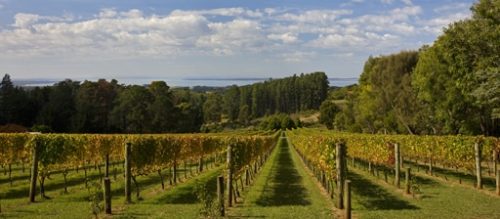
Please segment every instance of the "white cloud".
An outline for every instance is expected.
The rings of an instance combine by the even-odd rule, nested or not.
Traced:
[[[237,8],[221,8],[206,10],[175,10],[171,13],[174,14],[196,14],[201,15],[216,16],[237,17],[241,16],[252,17],[256,18],[261,17],[265,14],[259,10],[252,10],[246,9],[239,7],[235,7]],[[265,9],[265,13],[269,14],[274,12],[274,9]]]
[[[284,43],[294,43],[298,41],[299,40],[296,34],[295,34],[288,32],[289,33],[279,34],[271,34],[267,36],[270,39],[275,40],[279,40],[283,42]]]
[[[14,16],[14,18],[15,22],[14,22],[13,26],[16,27],[24,29],[35,23],[39,20],[40,16],[35,14],[19,13]]]
[[[293,52],[287,52],[280,55],[280,57],[284,62],[295,63],[306,62],[314,58],[317,54],[314,52],[309,52],[295,51]]]
[[[412,0],[402,0],[403,3],[407,5],[413,5],[413,4]]]
[[[142,11],[141,11],[137,9],[132,9],[126,12],[121,12],[120,15],[121,15],[128,18],[141,18],[143,15]]]
[[[454,11],[469,11],[470,6],[471,8],[470,4],[464,3],[451,3],[435,8],[434,11],[436,13],[440,13]]]
[[[116,16],[118,14],[115,9],[111,8],[104,8],[106,9],[101,9],[101,10],[98,15],[99,18],[112,18]]]
[[[394,3],[394,0],[380,0],[381,3],[386,4],[390,4]],[[401,0],[401,2],[407,5],[413,5],[413,4],[412,0]]]
[[[465,13],[455,13],[429,19],[419,18],[423,13],[422,7],[415,5],[405,5],[381,12],[358,15],[351,10],[291,10],[276,8],[268,8],[251,10],[244,8],[223,8],[204,10],[175,10],[167,14],[146,14],[139,10],[118,11],[113,8],[102,9],[93,17],[87,19],[81,18],[75,21],[71,15],[56,17],[24,13],[15,14],[11,28],[0,31],[0,44],[1,56],[20,56],[24,57],[37,56],[71,56],[86,57],[90,56],[127,57],[145,56],[149,57],[166,56],[171,57],[196,54],[200,55],[227,55],[249,53],[271,52],[271,54],[289,54],[280,58],[288,62],[308,58],[307,53],[302,54],[292,52],[318,50],[340,54],[365,52],[378,53],[396,48],[405,49],[412,41],[404,39],[419,37],[423,34],[432,35],[439,34],[442,28],[451,22],[470,16]]]
[[[360,36],[352,35],[348,34],[344,35],[338,34],[331,34],[327,35],[321,35],[316,39],[312,41],[311,41],[310,45],[314,47],[324,48],[341,47],[361,47],[366,45],[366,39],[365,39]]]
[[[443,29],[453,22],[466,19],[471,17],[471,13],[469,12],[461,12],[459,13],[455,13],[438,17],[427,20],[422,21],[420,22],[423,26],[422,25],[422,30],[437,35],[442,33]]]
[[[352,14],[352,10],[311,10],[301,13],[286,13],[277,17],[278,20],[288,21],[292,22],[315,23],[319,22],[320,23],[331,22],[344,15],[347,15]]]
[[[251,51],[260,51],[264,45],[265,38],[263,34],[262,29],[259,22],[245,19],[238,19],[225,23],[213,23],[209,24],[209,27],[212,32],[212,34],[198,38],[196,45],[211,50],[214,54],[223,55],[228,55],[232,54],[236,51],[240,51],[244,50]]]

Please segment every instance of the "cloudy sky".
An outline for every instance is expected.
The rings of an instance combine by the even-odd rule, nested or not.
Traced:
[[[9,73],[14,78],[78,78],[172,77],[176,78],[195,77],[279,77],[301,72],[324,71],[331,77],[358,77],[368,56],[390,53],[405,49],[417,49],[423,45],[432,43],[449,23],[469,17],[472,0],[421,0],[295,0],[289,1],[267,0],[151,0],[135,1],[113,0],[0,0],[0,74]]]

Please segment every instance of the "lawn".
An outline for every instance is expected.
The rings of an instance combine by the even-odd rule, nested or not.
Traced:
[[[244,195],[244,202],[239,204],[236,208],[231,209],[230,216],[255,218],[332,218],[333,210],[333,205],[326,194],[322,193],[316,182],[306,170],[300,159],[293,149],[289,147],[286,138],[281,138],[272,154],[251,188]]]

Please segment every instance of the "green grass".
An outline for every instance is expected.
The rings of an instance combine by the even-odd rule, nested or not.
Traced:
[[[238,217],[261,218],[261,217],[270,218],[332,218],[333,211],[331,202],[326,196],[322,194],[317,184],[306,171],[297,154],[288,145],[286,139],[281,138],[276,148],[262,169],[260,174],[248,192],[244,196],[244,202],[231,210],[230,215]]]
[[[137,177],[140,187],[142,200],[138,200],[135,196],[135,187],[133,184],[133,204],[124,204],[124,184],[122,175],[118,173],[117,180],[112,179],[112,194],[113,218],[198,218],[201,206],[198,202],[194,188],[197,183],[208,183],[210,187],[215,187],[215,178],[221,173],[221,166],[184,179],[184,170],[180,169],[179,174],[180,182],[175,186],[168,186],[168,179],[166,179],[167,190],[162,190],[158,174],[154,174]],[[6,176],[0,176],[0,188],[2,212],[0,218],[93,218],[90,201],[88,201],[89,193],[84,184],[84,173],[81,169],[78,173],[72,171],[68,176],[68,194],[63,193],[63,178],[61,174],[54,174],[46,183],[46,194],[51,199],[41,199],[39,194],[36,198],[38,202],[29,204],[28,199],[28,184],[29,172],[13,171],[14,184],[10,186]],[[99,182],[99,172],[93,169],[88,172],[89,178],[95,182]],[[101,213],[100,218],[112,218]],[[191,168],[196,169],[197,165],[192,165]],[[117,166],[120,171],[122,166]],[[165,176],[168,171],[164,171]]]
[[[384,182],[383,172],[379,170],[379,176],[373,176],[365,171],[366,164],[357,161],[358,168],[349,167],[348,179],[352,180],[353,214],[357,218],[500,218],[500,198],[473,188],[474,176],[435,167],[435,173],[448,178],[451,184],[433,177],[427,176],[422,171],[415,177],[422,192],[417,199],[403,194],[402,190]],[[229,217],[246,218],[333,218],[333,202],[320,189],[317,182],[312,175],[305,167],[293,148],[289,147],[286,138],[281,138],[276,147],[251,186],[244,191],[243,202],[228,210]],[[124,204],[124,186],[121,165],[115,165],[119,172],[115,181],[112,173],[113,216],[99,214],[100,218],[200,218],[201,205],[198,201],[195,191],[198,183],[208,184],[208,191],[216,192],[216,177],[222,173],[224,166],[209,169],[198,175],[184,177],[185,172],[183,163],[179,168],[179,183],[174,186],[168,185],[168,179],[164,179],[167,186],[166,191],[162,191],[158,173],[138,177],[141,193],[141,199],[135,198],[135,188],[133,184],[133,204]],[[50,199],[41,200],[38,194],[36,203],[28,203],[29,168],[24,173],[19,166],[13,166],[13,183],[11,187],[7,175],[0,171],[0,198],[1,209],[0,218],[93,218],[88,198],[89,193],[84,184],[84,171],[71,171],[68,176],[68,193],[63,193],[64,183],[62,174],[54,174],[46,182],[47,195]],[[94,182],[99,182],[99,171],[90,168],[87,176]],[[491,179],[487,177],[485,190],[491,191],[492,184]],[[462,178],[464,186],[457,183],[458,177]],[[388,182],[393,182],[393,176],[389,174]],[[187,167],[195,170],[197,166],[191,165]],[[412,171],[416,172],[416,166],[412,166]],[[405,184],[403,176],[401,184]],[[168,175],[167,169],[163,174]],[[114,166],[109,169],[114,171]]]
[[[386,184],[381,176],[380,180],[374,176],[370,175],[366,172],[351,168],[348,177],[352,182],[352,202],[354,214],[361,218],[500,218],[500,198],[484,194],[474,189],[451,185],[446,184],[429,177],[417,177],[418,184],[422,193],[420,198],[415,198],[405,195],[393,185]],[[403,177],[401,185],[405,185]],[[391,176],[389,183],[393,180]]]
[[[455,183],[463,184],[464,186],[475,187],[476,185],[476,175],[469,172],[465,172],[464,170],[453,170],[436,166],[433,166],[433,176]],[[483,189],[492,193],[496,192],[496,183],[494,177],[494,173],[491,171],[487,171],[490,169],[486,166],[483,166],[482,171],[482,177]],[[414,162],[405,161],[405,165],[408,167],[411,167],[412,171],[424,174],[425,172],[427,175],[428,165],[418,164]]]
[[[216,179],[221,173],[221,169],[220,167],[205,173],[173,188],[166,192],[159,194],[151,194],[152,197],[145,197],[146,200],[133,205],[133,207],[129,207],[124,211],[115,216],[117,218],[199,218],[199,212],[202,206],[198,201],[195,191],[196,185],[199,183],[208,184],[208,189],[215,194],[216,188]]]

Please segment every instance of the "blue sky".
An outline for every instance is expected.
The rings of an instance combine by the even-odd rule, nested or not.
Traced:
[[[9,73],[14,79],[33,78],[115,78],[138,77],[164,78],[209,77],[279,77],[303,72],[324,71],[331,77],[358,77],[368,56],[386,54],[409,49],[417,49],[423,45],[432,43],[449,23],[470,17],[470,8],[474,1],[466,0],[419,1],[415,0],[313,0],[303,1],[251,0],[247,1],[235,0],[135,1],[113,0],[104,1],[90,0],[0,0],[0,74]]]

